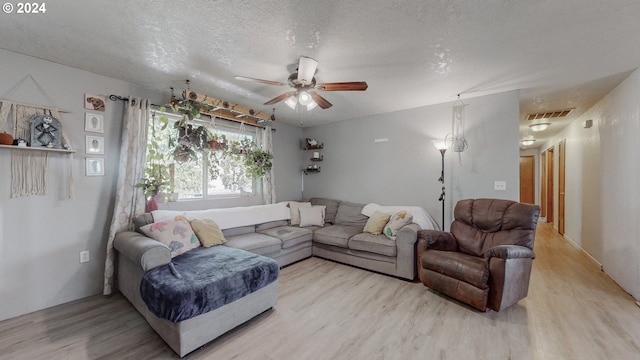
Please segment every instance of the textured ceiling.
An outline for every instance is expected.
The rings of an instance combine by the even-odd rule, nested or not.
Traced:
[[[235,75],[285,82],[302,54],[319,60],[317,82],[367,81],[370,87],[364,92],[321,92],[335,106],[326,110],[317,109],[303,114],[295,112],[282,103],[275,105],[278,121],[299,125],[304,115],[304,127],[445,102],[453,102],[459,93],[464,98],[521,89],[521,119],[528,113],[576,107],[572,117],[578,116],[615,86],[640,63],[640,48],[637,44],[640,31],[640,2],[636,0],[495,0],[473,1],[432,0],[414,1],[395,0],[253,1],[149,1],[96,0],[90,1],[59,0],[47,2],[47,13],[37,15],[0,14],[0,48],[44,59],[120,79],[154,89],[183,88],[185,79],[191,80],[191,89],[270,113],[272,107],[261,105],[289,88],[234,80]]]

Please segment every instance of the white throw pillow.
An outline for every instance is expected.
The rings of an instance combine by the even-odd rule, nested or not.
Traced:
[[[312,206],[310,202],[303,202],[289,201],[288,207],[290,208],[291,220],[291,225],[298,225],[300,224],[300,220],[299,209],[301,208],[305,208],[310,207]]]
[[[313,226],[311,225],[320,226],[324,226],[324,215],[326,206],[312,206],[310,207],[301,207],[299,210],[300,224],[299,222],[300,227]]]

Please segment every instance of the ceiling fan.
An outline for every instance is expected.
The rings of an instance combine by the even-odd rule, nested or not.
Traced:
[[[286,92],[266,102],[264,105],[269,105],[277,103],[284,100],[288,106],[295,110],[297,103],[303,106],[308,110],[314,109],[316,105],[325,110],[333,105],[330,102],[313,90],[328,91],[365,91],[368,86],[366,82],[346,82],[316,83],[315,74],[317,68],[318,62],[310,57],[300,56],[297,72],[291,74],[288,78],[288,83],[253,78],[241,76],[234,76],[238,80],[249,81],[278,86],[289,86],[296,90]]]

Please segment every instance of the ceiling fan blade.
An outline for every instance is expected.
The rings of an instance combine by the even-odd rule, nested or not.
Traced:
[[[317,84],[315,87],[316,89],[326,91],[364,91],[368,88],[368,84],[363,81],[361,82],[343,82],[325,83]]]
[[[287,92],[280,95],[264,103],[264,105],[269,105],[274,104],[286,99],[291,96],[295,95],[297,93],[294,91],[292,92]]]
[[[316,92],[311,91],[307,93],[309,93],[314,101],[323,109],[327,109],[333,105],[327,100],[323,97],[316,93]]]
[[[318,62],[310,57],[301,56],[299,60],[298,71],[298,75],[297,80],[301,83],[305,85],[311,84],[317,68]]]
[[[267,80],[260,79],[248,77],[240,76],[233,77],[237,80],[248,81],[261,83],[270,85],[281,86],[287,86],[288,84],[280,82]]]

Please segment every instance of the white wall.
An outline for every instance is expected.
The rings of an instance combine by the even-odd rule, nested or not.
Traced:
[[[640,151],[640,104],[637,99],[640,95],[640,72],[637,70],[615,89],[543,147],[557,146],[562,139],[566,139],[566,195],[565,236],[579,246],[603,266],[604,270],[619,284],[635,298],[640,300],[640,227],[638,219],[640,219],[639,200],[640,168],[637,156]],[[583,127],[584,120],[593,119],[593,127],[588,129]],[[556,210],[554,222],[558,223]]]
[[[430,141],[442,137],[451,132],[451,104],[441,104],[379,115],[370,117],[305,128],[304,136],[324,142],[322,171],[305,176],[305,197],[320,196],[363,203],[372,202],[390,205],[417,205],[425,208],[441,224],[441,205],[438,201],[441,185],[437,182],[441,169],[441,156]],[[447,193],[445,224],[451,222],[452,208],[459,199],[486,197],[519,200],[519,145],[518,132],[519,102],[517,90],[495,95],[466,99],[466,135],[470,148],[462,153],[446,152],[445,157],[445,174]],[[494,180],[503,180],[507,182],[507,191],[493,191]],[[387,142],[373,142],[385,137]]]
[[[72,111],[60,116],[64,131],[77,152],[71,159],[67,155],[49,154],[49,195],[10,199],[11,165],[11,150],[0,150],[0,181],[0,304],[0,320],[12,317],[101,292],[105,250],[105,241],[114,198],[123,104],[107,101],[104,123],[106,177],[86,177],[84,173],[85,145],[84,118],[84,94],[88,93],[107,96],[111,94],[147,97],[154,101],[161,101],[163,96],[158,92],[141,89],[132,84],[6,51],[0,49],[0,97],[7,97],[22,102],[57,106]],[[28,82],[12,94],[7,94],[12,87],[30,73],[47,94],[42,94],[33,83]],[[66,175],[71,164],[73,171],[74,200],[67,200],[65,188],[69,179]],[[90,250],[91,262],[79,264],[79,251]]]

